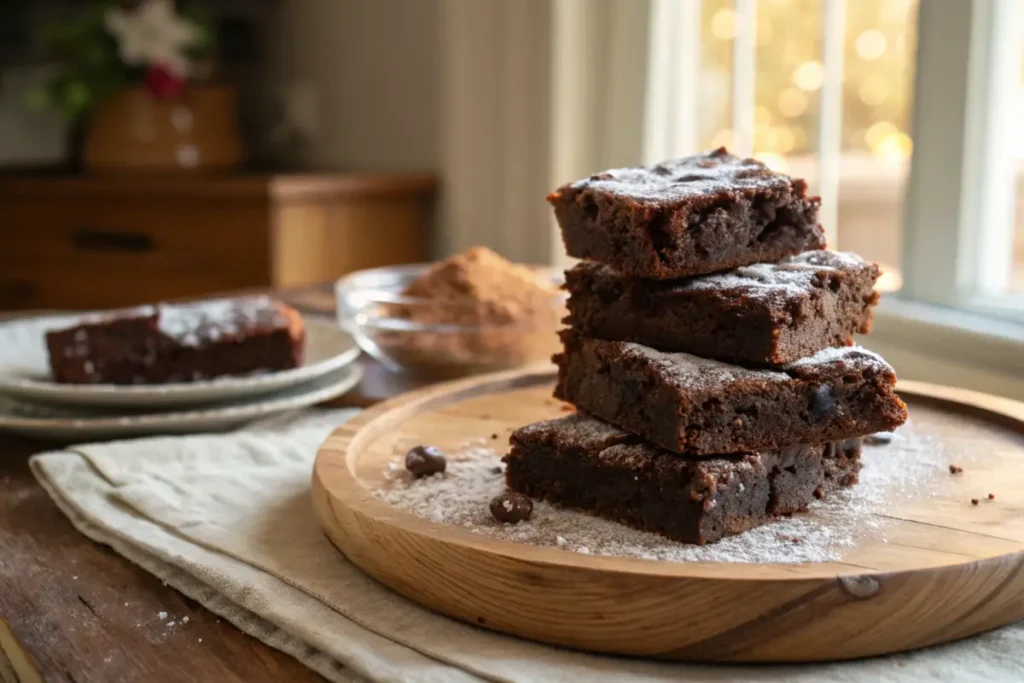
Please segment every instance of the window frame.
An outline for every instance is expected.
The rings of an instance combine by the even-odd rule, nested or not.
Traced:
[[[1010,59],[1005,51],[1023,49],[1014,31],[1018,0],[918,0],[918,38],[911,131],[915,149],[910,161],[903,214],[902,290],[886,295],[876,311],[873,334],[864,342],[892,358],[902,376],[1024,398],[1024,295],[1006,292],[1012,268],[1014,170],[1000,146],[1010,110],[997,99],[1011,88],[1000,88],[1009,68],[1018,69],[1019,54]],[[694,128],[699,98],[683,96],[693,90],[678,80],[698,78],[700,60],[693,57],[702,36],[693,26],[704,7],[702,0],[692,0],[688,17],[669,9],[677,0],[651,0],[643,157],[645,162],[697,152]],[[823,197],[822,220],[834,222],[837,199],[840,113],[823,102],[823,115],[832,112],[818,133],[816,189]],[[823,40],[828,36],[832,45],[824,45],[823,60],[830,74],[842,66],[835,42],[842,37],[844,2],[822,0]],[[735,12],[750,12],[755,3],[735,0]],[[987,182],[994,172],[1006,182]],[[825,225],[835,245],[835,226]],[[662,44],[675,36],[675,45]],[[665,22],[677,27],[666,31]]]
[[[918,41],[911,130],[914,148],[908,181],[904,217],[903,286],[899,298],[1023,321],[1019,297],[1006,293],[1012,266],[1015,171],[1012,158],[1000,148],[1011,117],[1004,98],[1016,83],[1020,45],[1017,35],[1017,0],[932,0],[918,3]]]

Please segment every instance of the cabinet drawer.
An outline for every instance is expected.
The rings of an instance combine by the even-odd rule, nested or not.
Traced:
[[[39,202],[9,201],[0,206],[0,307],[101,307],[126,305],[173,297],[186,297],[215,291],[270,285],[270,245],[267,212],[259,203],[206,202],[201,204],[111,202],[74,198],[44,205]]]
[[[176,205],[172,203],[115,203],[83,199],[63,200],[58,203],[44,204],[13,201],[0,208],[0,234],[4,248],[0,250],[0,264],[23,264],[27,262],[45,267],[54,267],[87,263],[98,271],[110,269],[144,274],[153,270],[185,272],[228,270],[266,275],[269,268],[268,211],[258,204],[208,202],[201,205]]]

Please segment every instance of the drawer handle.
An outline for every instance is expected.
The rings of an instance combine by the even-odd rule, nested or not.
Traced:
[[[151,236],[143,233],[116,231],[108,231],[83,228],[75,230],[72,236],[73,243],[78,249],[96,251],[143,252],[154,250],[155,242]]]

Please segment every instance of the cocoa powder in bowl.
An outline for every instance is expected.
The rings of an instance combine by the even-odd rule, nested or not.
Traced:
[[[478,246],[434,264],[404,289],[403,296],[418,301],[389,305],[388,316],[427,326],[450,325],[458,327],[450,330],[392,331],[378,340],[396,360],[411,370],[450,376],[518,366],[549,358],[558,348],[557,330],[565,311],[559,289],[552,283],[543,281],[535,270],[509,261],[487,248]]]

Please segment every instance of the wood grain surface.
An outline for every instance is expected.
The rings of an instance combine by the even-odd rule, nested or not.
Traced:
[[[47,448],[47,444],[5,436],[0,444],[0,615],[10,632],[6,639],[0,624],[0,645],[10,661],[19,656],[38,673],[38,678],[22,677],[23,681],[43,680],[53,683],[136,681],[323,681],[321,677],[291,657],[262,644],[105,547],[98,545],[76,531],[30,474],[26,457]],[[189,623],[178,627],[167,627],[170,620],[179,624],[184,616]],[[159,619],[160,612],[167,612],[167,620]]]
[[[384,485],[387,463],[396,458],[398,443],[429,443],[448,450],[494,433],[506,434],[525,423],[564,415],[561,404],[550,399],[553,376],[547,367],[431,387],[381,404],[339,428],[322,446],[314,471],[314,501],[322,524],[337,547],[368,573],[409,598],[467,622],[537,640],[588,650],[686,660],[721,661],[803,661],[852,658],[905,650],[960,638],[1024,618],[1024,466],[1024,404],[976,393],[907,382],[899,386],[915,420],[933,431],[934,446],[970,458],[963,474],[955,477],[944,471],[939,491],[903,499],[870,514],[885,518],[879,529],[865,529],[835,562],[798,564],[678,563],[580,554],[501,541],[457,527],[434,523],[389,506],[372,492]],[[997,499],[973,506],[970,497],[997,490]]]

